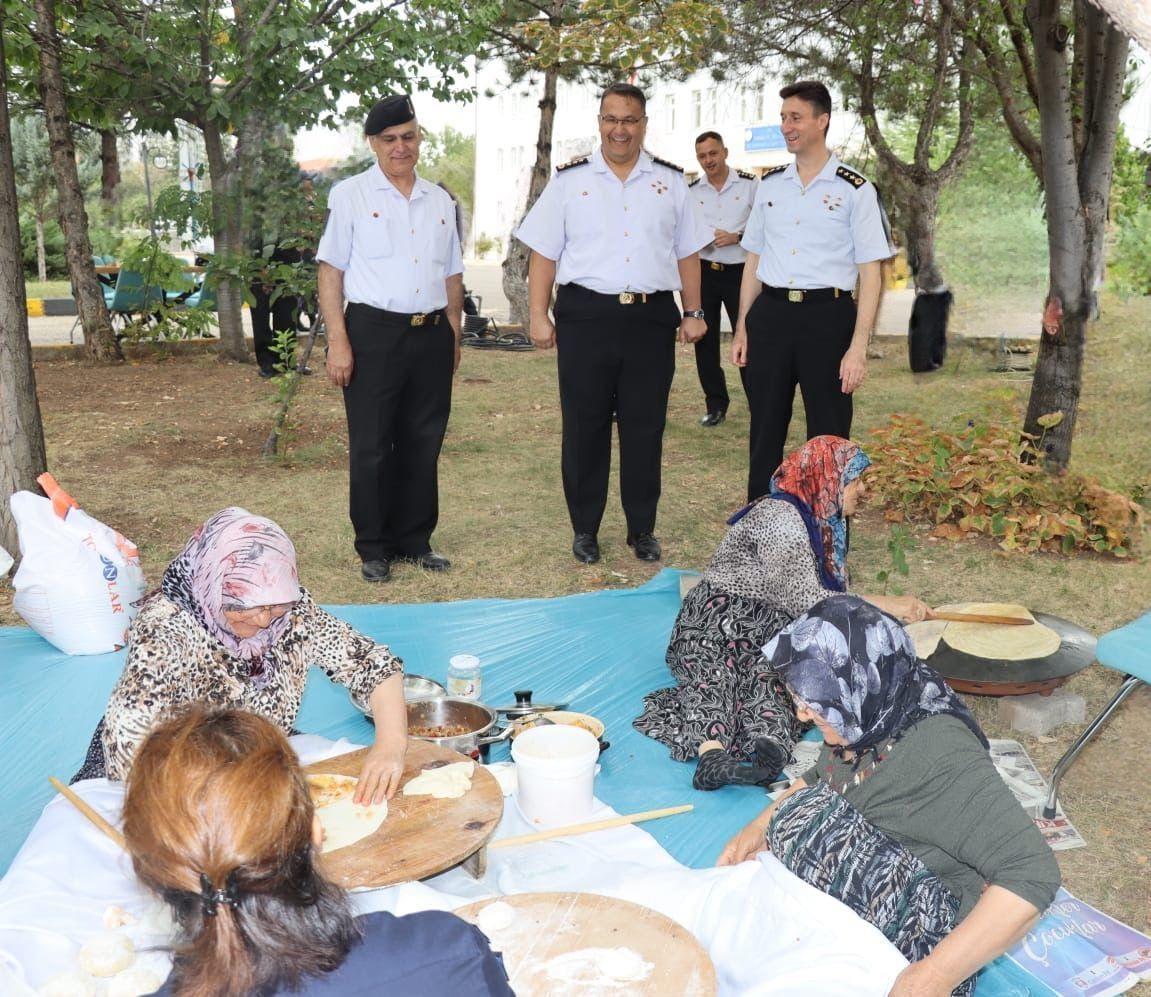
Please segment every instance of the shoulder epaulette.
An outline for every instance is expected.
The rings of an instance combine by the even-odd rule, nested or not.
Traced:
[[[746,180],[756,180],[758,179],[755,174],[742,170],[736,170],[738,176]]]
[[[671,162],[655,156],[652,156],[652,161],[659,164],[676,171],[682,174],[684,171],[683,167]]]
[[[561,172],[572,168],[587,164],[590,160],[590,155],[579,156],[563,164],[556,167],[557,172]]]
[[[863,186],[867,181],[862,175],[847,167],[843,166],[839,166],[836,171],[836,176],[846,181],[857,189]]]
[[[697,185],[701,182],[702,177],[697,177],[689,182],[688,185],[689,188],[693,187]]]
[[[767,169],[761,174],[760,179],[761,181],[769,177],[780,173],[787,169],[787,164],[782,164]]]

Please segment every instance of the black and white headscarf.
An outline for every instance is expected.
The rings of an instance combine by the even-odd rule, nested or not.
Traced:
[[[837,595],[824,599],[783,629],[764,649],[764,653],[789,689],[846,741],[845,749],[861,757],[881,744],[898,740],[905,730],[927,716],[948,713],[963,721],[986,748],[988,742],[973,715],[936,671],[917,658],[910,636],[898,621],[856,595]]]

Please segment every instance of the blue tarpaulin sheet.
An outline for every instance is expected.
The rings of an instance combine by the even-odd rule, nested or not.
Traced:
[[[611,747],[603,756],[595,794],[621,814],[691,802],[695,811],[643,825],[677,861],[693,867],[710,866],[727,840],[768,803],[763,791],[744,786],[704,793],[691,788],[693,765],[671,762],[666,748],[630,727],[646,692],[671,684],[663,653],[680,604],[680,571],[665,570],[643,586],[547,599],[477,600],[436,604],[329,606],[329,610],[404,658],[406,671],[444,682],[450,656],[464,652],[478,655],[483,667],[483,700],[492,706],[512,702],[515,690],[532,689],[535,702],[560,701],[603,720]],[[30,629],[0,627],[0,874],[6,869],[53,792],[46,779],[50,774],[66,780],[80,767],[92,733],[123,664],[123,653],[77,657],[64,656]],[[314,668],[297,722],[299,731],[367,743],[373,737],[372,726],[353,707],[345,692]],[[981,997],[1049,993],[1040,984],[1032,991],[1016,973],[996,979],[986,973],[979,989]],[[506,745],[493,745],[491,761],[508,757]]]

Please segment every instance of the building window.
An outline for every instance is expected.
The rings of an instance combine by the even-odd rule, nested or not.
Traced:
[[[713,86],[706,93],[706,127],[710,128],[714,128],[717,120],[718,88]]]
[[[756,100],[755,105],[755,119],[757,122],[763,120],[765,116],[764,107],[765,109],[765,87],[762,86],[755,91]]]
[[[674,131],[676,127],[676,98],[674,94],[670,94],[667,99],[667,119],[669,131]]]
[[[505,168],[504,157],[504,149],[500,147],[497,151],[497,172],[502,174]]]
[[[693,127],[697,128],[701,127],[702,117],[702,101],[703,95],[701,90],[695,90],[692,95],[693,103]]]

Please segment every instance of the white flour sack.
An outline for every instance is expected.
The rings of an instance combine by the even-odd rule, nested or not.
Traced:
[[[145,593],[145,582],[137,548],[121,534],[83,512],[49,474],[37,479],[49,498],[24,490],[11,495],[10,508],[17,527],[22,559],[13,580],[15,610],[30,627],[66,654],[97,654],[117,650],[124,645],[126,631],[137,609],[132,605]]]

